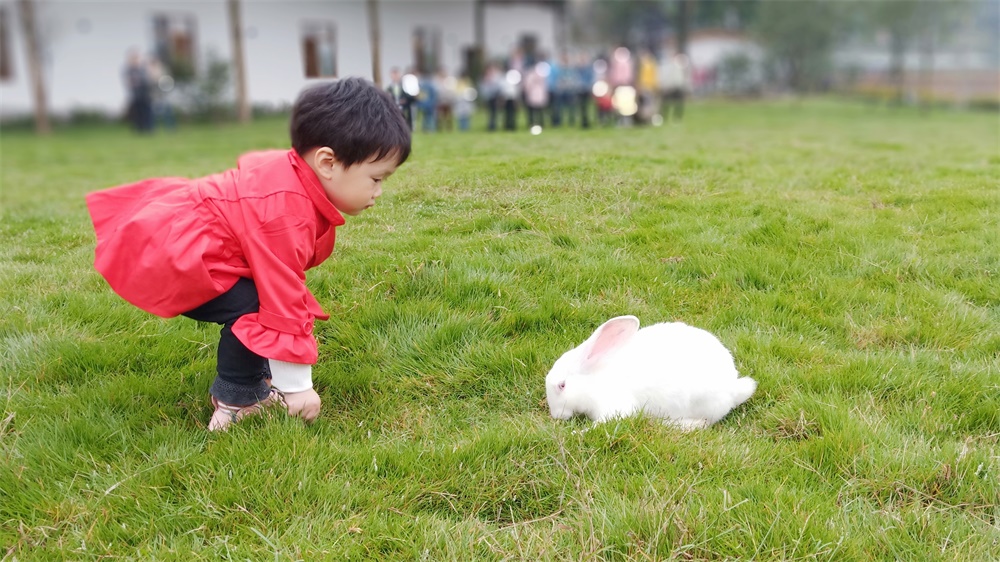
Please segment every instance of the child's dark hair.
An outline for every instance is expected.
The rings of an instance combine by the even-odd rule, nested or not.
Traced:
[[[330,147],[338,161],[346,167],[373,160],[378,160],[394,155],[399,166],[408,158],[411,148],[411,132],[402,112],[388,93],[381,90],[368,80],[352,77],[313,86],[301,92],[293,108],[290,129],[292,146],[300,156],[316,147]]]

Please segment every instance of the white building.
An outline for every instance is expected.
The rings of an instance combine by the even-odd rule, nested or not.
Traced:
[[[233,55],[227,0],[31,0],[35,7],[49,111],[57,116],[80,110],[121,113],[127,100],[122,75],[127,52],[132,48],[189,63],[196,72],[203,72],[211,56],[231,62]],[[304,86],[314,80],[348,76],[373,77],[371,38],[367,0],[240,0],[247,88],[251,105],[289,105]],[[381,80],[386,82],[391,67],[408,68],[442,66],[453,74],[462,70],[476,43],[477,10],[481,10],[483,48],[488,59],[505,57],[516,45],[533,44],[539,49],[554,53],[560,26],[558,11],[548,3],[519,0],[376,0],[380,34]],[[32,95],[19,0],[0,0],[0,117],[31,113]]]

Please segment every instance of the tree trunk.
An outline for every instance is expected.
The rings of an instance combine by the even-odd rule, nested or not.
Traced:
[[[692,4],[691,0],[679,0],[677,15],[676,30],[676,52],[680,54],[686,54],[688,41],[692,9]]]
[[[48,114],[46,89],[44,81],[40,43],[36,21],[33,0],[20,0],[23,32],[26,44],[27,65],[29,70],[33,93],[34,103],[35,129],[38,134],[46,135],[52,132]]]
[[[787,80],[791,90],[797,94],[805,93],[806,88],[802,70],[802,65],[797,57],[793,56],[789,58],[787,66],[788,73]]]
[[[380,32],[379,9],[377,0],[367,0],[368,15],[369,19],[371,46],[372,67],[373,81],[377,87],[382,88],[381,76],[380,37]]]
[[[229,18],[233,55],[233,60],[236,95],[237,115],[239,123],[248,123],[251,119],[251,110],[247,93],[246,78],[246,70],[244,56],[242,24],[240,5],[240,0],[228,0]]]
[[[933,30],[926,30],[922,41],[921,58],[921,86],[918,91],[918,95],[919,103],[923,112],[929,111],[934,103],[934,37]]]
[[[556,53],[553,53],[553,57],[558,60],[560,56],[567,53],[569,38],[566,9],[566,2],[553,2],[552,6],[555,12],[554,32],[555,36]]]
[[[890,56],[889,81],[893,91],[892,103],[895,105],[902,105],[904,100],[905,62],[905,41],[901,32],[897,31],[892,31],[890,38]]]
[[[473,18],[474,22],[474,35],[473,39],[475,47],[479,50],[480,53],[485,53],[485,0],[474,0],[474,14]]]

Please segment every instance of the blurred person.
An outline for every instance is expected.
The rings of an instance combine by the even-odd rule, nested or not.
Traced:
[[[580,88],[580,76],[576,69],[571,62],[569,55],[564,52],[560,55],[559,66],[559,72],[552,95],[555,100],[552,104],[552,120],[561,122],[565,118],[568,126],[574,126],[576,122],[577,94]]]
[[[656,59],[648,49],[642,49],[638,57],[636,79],[636,90],[638,98],[638,105],[637,122],[647,124],[653,122],[653,117],[659,113],[659,91],[660,87]]]
[[[599,124],[606,126],[614,122],[612,101],[613,93],[613,89],[608,79],[608,71],[609,65],[603,57],[597,57],[594,61],[592,67],[594,71],[594,80],[591,92],[594,102],[597,114],[597,120]]]
[[[562,123],[564,101],[561,92],[560,82],[563,80],[567,69],[558,60],[547,53],[543,53],[541,59],[545,64],[547,68],[546,85],[548,92],[548,99],[547,106],[549,115],[549,119],[552,127],[559,127]]]
[[[425,73],[421,73],[419,79],[419,92],[417,100],[417,106],[420,114],[422,131],[427,132],[432,132],[436,131],[437,121],[437,91],[435,85],[434,78]]]
[[[457,93],[456,88],[457,80],[452,76],[442,66],[434,75],[433,82],[436,93],[436,120],[438,130],[446,130],[451,131],[454,127],[454,106],[457,100]]]
[[[404,87],[403,76],[398,66],[390,69],[390,79],[389,83],[386,87],[386,91],[391,95],[403,114],[405,119],[412,131],[413,126],[413,119],[412,108],[417,98]]]
[[[528,69],[534,62],[533,55],[518,46],[514,46],[511,50],[506,63],[505,77],[507,90],[516,89],[517,96],[512,105],[504,103],[505,130],[516,130],[517,115],[521,107],[526,105],[524,101],[523,79]],[[509,123],[509,119],[513,120],[513,124]]]
[[[454,113],[460,131],[469,131],[471,120],[475,107],[475,101],[478,96],[477,92],[472,83],[472,81],[465,72],[457,81],[456,90],[456,100],[454,106]]]
[[[116,293],[135,306],[161,317],[181,316],[222,325],[217,353],[217,375],[209,391],[214,410],[208,425],[209,431],[225,430],[232,424],[267,407],[281,408],[290,415],[312,422],[320,413],[321,401],[312,384],[312,366],[318,358],[318,345],[313,333],[314,320],[329,318],[306,286],[305,271],[326,261],[332,255],[337,228],[345,223],[344,215],[355,216],[374,205],[382,193],[383,181],[405,162],[411,151],[411,131],[392,97],[365,79],[348,78],[307,88],[298,96],[290,120],[291,149],[251,152],[239,157],[237,168],[198,179],[155,178],[88,194],[86,201],[97,237],[94,265]]]
[[[176,127],[175,113],[170,98],[174,90],[174,81],[171,75],[166,72],[163,65],[158,57],[153,56],[149,58],[147,71],[151,86],[151,102],[153,126],[162,125],[166,130],[173,131]]]
[[[662,70],[661,77],[661,86],[663,93],[663,114],[664,120],[670,119],[672,113],[674,122],[679,122],[683,119],[685,99],[691,89],[691,66],[687,55],[679,52],[668,58]]]
[[[495,131],[497,127],[497,115],[502,101],[501,92],[502,88],[503,74],[499,66],[495,63],[489,63],[485,70],[480,85],[479,92],[488,111],[488,122],[487,127],[488,131]]]
[[[581,128],[589,128],[590,124],[589,116],[593,88],[595,80],[595,75],[593,62],[587,54],[583,53],[579,53],[573,66],[574,72],[576,76],[574,96],[577,108],[581,118]]]
[[[133,48],[127,52],[126,63],[123,73],[123,78],[127,92],[127,113],[129,121],[136,132],[143,133],[151,132],[153,127],[153,114],[151,84],[147,66],[138,49]]]
[[[625,91],[623,88],[627,88],[634,92],[634,84],[635,74],[634,63],[631,51],[626,46],[622,45],[614,49],[608,62],[607,81],[610,88],[610,95],[612,99],[612,112],[617,112],[614,103],[615,96],[622,98]],[[632,116],[626,116],[618,113],[618,124],[630,124]]]
[[[634,80],[634,73],[632,56],[630,50],[624,46],[616,47],[607,63],[608,67],[607,72],[607,80],[612,90],[620,86],[633,86]]]
[[[539,126],[544,126],[544,113],[549,103],[549,92],[547,78],[549,71],[547,63],[539,62],[526,69],[523,87],[525,103],[528,113],[528,127]]]
[[[514,131],[517,127],[517,118],[518,108],[522,94],[522,73],[512,67],[506,71],[501,82],[501,96],[504,112],[504,129],[508,131]]]

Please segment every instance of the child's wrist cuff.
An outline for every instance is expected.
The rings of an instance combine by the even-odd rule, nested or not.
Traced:
[[[312,365],[292,363],[274,359],[268,359],[271,375],[271,386],[283,392],[291,393],[304,391],[312,388]]]

